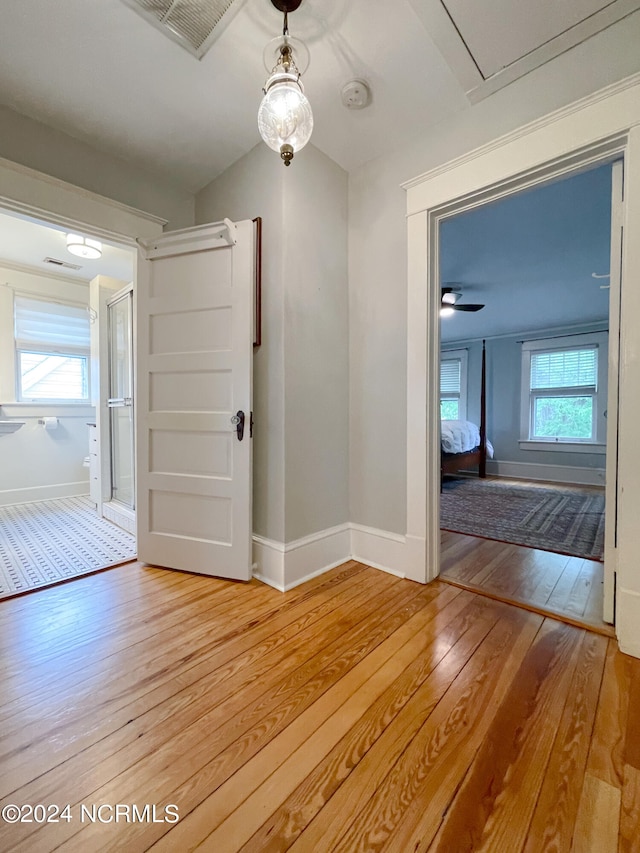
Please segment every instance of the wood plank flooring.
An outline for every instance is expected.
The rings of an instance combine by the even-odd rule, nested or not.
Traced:
[[[640,662],[619,653],[615,640],[437,581],[426,587],[350,562],[283,595],[257,582],[238,584],[131,564],[0,604],[0,806],[69,806],[67,813],[22,808],[23,822],[0,821],[1,851],[214,851],[218,853],[398,851],[624,853],[640,850]],[[463,563],[469,556],[462,545],[457,553]]]
[[[441,578],[469,590],[495,597],[503,601],[517,603],[557,617],[577,626],[587,626],[607,636],[615,636],[613,627],[603,622],[603,563],[446,531],[441,531]]]

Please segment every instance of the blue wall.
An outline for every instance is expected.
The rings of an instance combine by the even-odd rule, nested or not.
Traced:
[[[521,385],[521,342],[524,336],[520,333],[513,336],[487,339],[486,344],[487,366],[487,435],[494,447],[496,461],[603,469],[605,465],[605,455],[594,453],[524,450],[519,447],[520,435]],[[468,374],[467,419],[480,424],[480,397],[482,341],[474,340],[443,347],[443,352],[447,350],[466,348],[468,352]],[[606,323],[588,325],[580,329],[563,327],[536,333],[527,332],[526,339],[544,338],[581,331],[588,332],[607,330]]]

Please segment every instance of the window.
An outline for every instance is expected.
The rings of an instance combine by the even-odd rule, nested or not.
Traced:
[[[40,401],[86,403],[89,399],[89,383],[88,379],[90,338],[88,311],[80,306],[51,302],[35,298],[15,295],[15,331],[17,378],[17,397],[20,402]]]
[[[522,405],[522,441],[527,442],[539,442],[547,446],[556,445],[567,451],[569,445],[596,445],[605,443],[607,376],[607,333],[594,334],[525,342],[523,346],[522,379],[523,398]]]
[[[467,350],[457,350],[455,351],[445,351],[441,353],[440,376],[440,396],[441,420],[466,420],[467,374]]]

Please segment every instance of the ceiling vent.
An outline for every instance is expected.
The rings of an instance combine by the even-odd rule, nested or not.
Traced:
[[[204,56],[238,9],[245,0],[123,0],[124,3],[134,9],[173,40],[177,42],[199,59]]]
[[[68,269],[78,270],[82,268],[82,266],[77,264],[50,257],[46,257],[43,259],[43,263],[53,265],[57,267],[62,267]]]

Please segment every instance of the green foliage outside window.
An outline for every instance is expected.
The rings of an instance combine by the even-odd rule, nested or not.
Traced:
[[[455,420],[459,419],[459,401],[456,399],[443,399],[441,402],[441,420]]]
[[[593,399],[588,396],[575,397],[567,396],[560,397],[539,397],[535,399],[533,432],[535,437],[549,437],[561,439],[588,439],[592,437],[593,423]]]

